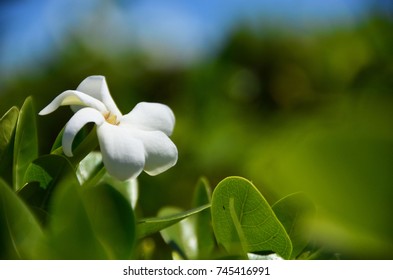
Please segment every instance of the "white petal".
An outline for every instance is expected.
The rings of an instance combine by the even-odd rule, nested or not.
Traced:
[[[153,131],[133,130],[133,135],[138,138],[142,141],[145,149],[146,160],[144,168],[145,172],[152,176],[157,175],[165,171],[176,164],[178,157],[178,153],[177,149],[175,145],[170,139],[167,135],[160,131]]]
[[[104,103],[108,110],[117,116],[118,118],[122,116],[121,112],[120,112],[110,94],[106,81],[105,77],[97,75],[95,76],[90,76],[83,80],[77,88],[77,90],[85,93],[99,100]]]
[[[49,114],[56,110],[59,107],[65,105],[72,105],[85,106],[94,108],[103,113],[109,110],[105,106],[101,101],[90,96],[82,92],[71,90],[67,90],[56,97],[52,102],[39,112],[39,115],[44,115]]]
[[[142,102],[137,104],[131,112],[121,118],[120,121],[126,123],[144,130],[159,130],[163,132],[167,135],[171,135],[175,124],[175,117],[171,109],[167,106],[159,103],[154,103]]]
[[[116,126],[105,122],[100,126],[98,126],[97,131],[104,164],[109,174],[120,180],[124,180],[137,177],[142,172],[145,161],[145,152],[144,147],[141,141],[133,136],[129,129],[121,126]]]
[[[76,135],[82,128],[82,127],[88,123],[93,122],[99,126],[105,122],[104,118],[100,112],[92,108],[83,108],[75,113],[66,125],[63,136],[62,141],[63,150],[64,154],[70,157],[73,156],[72,151],[72,144]]]

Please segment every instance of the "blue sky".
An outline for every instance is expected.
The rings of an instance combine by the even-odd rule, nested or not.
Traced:
[[[102,0],[20,0],[3,2],[0,7],[0,76],[7,76],[23,71],[34,69],[42,62],[55,57],[67,43],[71,35],[76,36],[90,48],[109,56],[111,51],[118,53],[122,50],[133,48],[150,54],[153,61],[163,64],[170,62],[191,62],[213,54],[219,48],[233,29],[240,23],[252,26],[278,26],[302,32],[308,32],[316,28],[326,28],[339,25],[351,25],[368,13],[372,0],[332,0],[326,1],[304,0],[194,0],[190,1],[180,0],[159,1],[155,0],[114,1]]]

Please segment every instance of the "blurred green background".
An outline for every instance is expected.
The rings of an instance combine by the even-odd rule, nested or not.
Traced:
[[[272,204],[286,194],[305,191],[317,206],[318,216],[312,227],[315,243],[324,248],[322,258],[378,259],[393,258],[393,22],[393,5],[391,1],[322,1],[194,1],[118,1],[46,1],[3,1],[0,5],[0,111],[3,115],[12,105],[20,106],[27,96],[33,96],[37,112],[64,90],[75,89],[85,77],[96,74],[105,75],[113,98],[123,113],[127,113],[140,101],[160,102],[169,105],[176,114],[176,126],[172,138],[179,150],[179,160],[175,167],[156,177],[140,175],[140,216],[154,216],[161,207],[167,204],[189,209],[193,189],[200,175],[206,176],[213,187],[226,176],[239,175],[251,180]],[[48,117],[38,117],[40,151],[47,154],[56,136],[72,114],[68,108],[62,108]]]

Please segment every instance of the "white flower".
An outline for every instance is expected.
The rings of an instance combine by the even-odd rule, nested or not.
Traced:
[[[175,118],[171,109],[164,104],[142,102],[137,104],[132,111],[125,115],[121,114],[110,94],[104,76],[90,76],[81,82],[76,90],[67,90],[58,96],[38,114],[45,115],[53,112],[60,106],[69,104],[75,113],[66,125],[62,141],[63,150],[65,155],[72,157],[72,143],[77,133],[88,123],[92,122],[97,125],[97,134],[104,164],[109,174],[120,180],[124,180],[137,177],[143,170],[150,175],[156,175],[167,170],[177,162],[178,152],[176,147],[169,137],[174,129]]]

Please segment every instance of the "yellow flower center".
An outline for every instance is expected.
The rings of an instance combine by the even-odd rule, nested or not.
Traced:
[[[119,120],[118,122],[117,119],[116,115],[111,113],[112,112],[108,112],[104,114],[104,117],[106,121],[107,122],[114,125],[118,125],[119,124]]]

